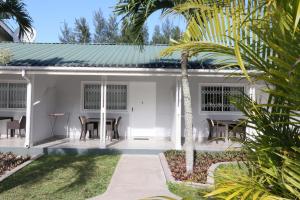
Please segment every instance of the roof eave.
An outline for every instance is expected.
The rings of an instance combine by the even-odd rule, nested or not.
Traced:
[[[95,67],[69,67],[47,66],[0,66],[0,74],[19,74],[22,70],[26,70],[28,74],[55,74],[60,75],[58,74],[73,75],[128,75],[132,76],[137,75],[164,75],[166,76],[171,75],[180,76],[181,72],[181,69],[176,69],[154,68],[125,68],[103,67],[99,68]],[[198,75],[216,75],[227,76],[231,74],[235,74],[243,76],[242,72],[241,70],[217,69],[189,69],[189,73],[191,76]],[[256,74],[261,72],[255,70],[251,70],[248,74]]]

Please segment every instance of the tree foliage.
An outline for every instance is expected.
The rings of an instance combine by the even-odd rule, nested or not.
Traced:
[[[157,24],[154,28],[154,31],[152,37],[151,44],[162,44],[164,43],[163,36],[161,33],[160,28],[159,24],[158,26]]]
[[[11,60],[13,56],[12,52],[8,49],[0,49],[0,63],[1,65],[5,65],[9,63]]]
[[[119,25],[117,21],[117,16],[113,14],[109,16],[108,20],[104,17],[100,8],[99,10],[94,13],[93,23],[96,31],[92,34],[90,32],[89,26],[85,18],[80,18],[75,20],[75,28],[69,27],[66,21],[60,29],[60,33],[59,38],[60,42],[73,43],[73,42],[78,43],[88,43],[92,42],[97,43],[134,43],[149,44],[149,30],[147,24],[144,24],[142,30],[141,34],[138,35],[138,38],[135,34],[135,29],[127,27],[128,21],[123,21],[119,30]]]
[[[159,11],[163,13],[167,12],[168,11],[178,4],[186,2],[186,0],[119,0],[115,7],[115,13],[120,16],[122,16],[123,20],[127,20],[129,22],[128,23],[124,25],[130,27],[135,27],[134,32],[134,36],[135,34],[138,38],[142,31],[143,27],[147,20],[154,12]]]
[[[177,26],[176,26],[172,28],[172,31],[170,37],[172,40],[179,40],[181,37],[182,33],[179,27]]]
[[[20,29],[19,36],[19,38],[23,37],[26,32],[28,33],[32,33],[32,18],[30,17],[28,12],[26,8],[26,4],[24,3],[20,0],[7,0],[3,1],[0,1],[0,20],[7,19],[12,19],[16,21]]]
[[[114,15],[110,15],[110,16],[107,23],[107,28],[105,32],[106,38],[106,42],[112,43],[116,43],[118,42],[119,34],[119,29],[116,16]]]
[[[100,8],[98,11],[94,13],[94,20],[93,20],[95,28],[95,34],[94,32],[93,42],[96,43],[102,43],[107,41],[106,34],[108,29],[106,19],[105,19],[101,10]]]
[[[63,27],[60,28],[61,34],[59,37],[60,42],[65,43],[75,43],[76,41],[75,35],[72,29],[70,28],[66,22],[65,21]]]
[[[154,27],[154,31],[152,37],[151,44],[168,44],[170,43],[170,39],[177,40],[179,40],[181,36],[181,31],[179,27],[172,24],[169,19],[168,19],[163,22],[161,28],[162,28],[162,32],[159,25],[157,25]]]
[[[76,41],[79,43],[90,43],[91,41],[91,35],[89,26],[87,22],[86,18],[82,17],[78,19],[75,19],[75,29],[74,27]]]
[[[121,33],[119,38],[119,42],[124,43],[132,43],[147,44],[149,39],[149,36],[147,24],[143,25],[141,32],[137,35],[133,34],[135,33],[135,27],[132,27],[128,26],[128,22],[129,23],[127,20],[123,20],[122,23],[121,29]]]

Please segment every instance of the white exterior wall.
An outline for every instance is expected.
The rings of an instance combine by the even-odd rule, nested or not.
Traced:
[[[172,128],[174,112],[175,98],[175,78],[161,77],[107,77],[107,83],[115,83],[119,82],[123,84],[128,84],[128,90],[130,90],[130,84],[138,84],[138,82],[156,82],[156,119],[155,124],[156,130],[153,136],[161,138],[170,137],[173,131]],[[84,115],[88,117],[95,117],[99,118],[100,116],[99,112],[86,112],[81,109],[81,85],[83,81],[101,81],[101,77],[93,76],[56,76],[56,101],[55,112],[62,113],[70,113],[69,127],[70,129],[70,137],[78,139],[80,135],[81,128],[80,123],[78,118],[80,115]],[[107,118],[113,117],[116,118],[119,116],[123,116],[119,128],[121,137],[126,138],[129,136],[128,130],[128,126],[130,126],[130,113],[131,111],[128,103],[128,111],[114,112],[107,111]],[[55,135],[66,136],[67,131],[66,118],[62,117],[57,120],[55,128]],[[131,98],[135,98],[128,96],[128,102]]]
[[[41,75],[37,75],[34,77],[33,94],[33,108],[32,113],[33,117],[32,130],[31,136],[33,145],[50,138],[51,136],[51,130],[53,119],[48,116],[55,111],[56,101],[56,89],[55,87],[56,81],[54,76]]]
[[[62,117],[58,117],[54,130],[54,135],[63,137],[67,137],[68,128],[67,124],[69,124],[70,138],[79,139],[81,129],[78,117],[83,114],[89,117],[100,117],[100,112],[86,112],[82,110],[81,87],[83,81],[101,81],[102,76],[81,76],[35,75],[33,97],[33,113],[32,142],[37,143],[51,137],[51,128],[53,121],[48,115],[51,113],[67,113]],[[130,90],[130,85],[142,82],[152,82],[156,83],[156,103],[155,132],[152,137],[163,138],[173,137],[175,133],[175,109],[176,87],[176,77],[133,77],[109,76],[107,78],[108,84],[118,82],[128,84],[128,90]],[[207,118],[216,119],[226,119],[230,120],[242,118],[242,113],[235,113],[225,112],[221,113],[213,112],[201,112],[200,97],[200,84],[221,84],[244,85],[247,93],[249,86],[247,81],[236,78],[206,77],[190,77],[190,83],[192,99],[193,119],[193,128],[195,139],[197,142],[205,141],[208,135]],[[120,136],[127,139],[129,135],[128,128],[130,125],[130,99],[135,97],[128,96],[128,110],[121,112],[111,112],[107,111],[107,118],[122,116],[122,120],[120,126]],[[12,110],[0,111],[0,116],[13,116],[16,120],[25,114],[26,110]],[[256,86],[256,99],[260,102],[265,102],[267,95],[259,90],[263,88],[263,84]],[[0,75],[0,80],[13,80],[24,81],[20,75]],[[0,121],[0,133],[6,135],[6,121]],[[183,118],[184,113],[182,110],[182,136],[184,136],[184,122]]]
[[[251,86],[247,80],[239,78],[219,77],[191,77],[190,80],[190,84],[192,100],[193,118],[193,128],[194,138],[196,142],[206,142],[209,132],[208,127],[207,118],[213,119],[226,120],[236,120],[244,117],[241,112],[218,112],[214,111],[214,112],[201,111],[201,93],[200,89],[201,85],[224,85],[241,86],[245,86],[245,91],[249,96],[249,90]],[[260,102],[266,102],[267,95],[260,90],[265,87],[263,83],[259,83],[253,87],[255,87],[255,98]],[[183,125],[182,131],[182,135],[184,138],[184,120],[182,120]]]
[[[201,111],[201,93],[200,89],[201,85],[224,85],[241,86],[245,86],[245,92],[248,93],[249,89],[249,85],[247,80],[237,78],[207,77],[191,77],[190,80],[191,95],[192,99],[193,119],[193,128],[194,138],[196,142],[206,142],[209,132],[208,127],[207,118],[213,119],[226,120],[236,120],[242,118],[243,114],[239,112],[220,112],[212,111],[214,112]]]

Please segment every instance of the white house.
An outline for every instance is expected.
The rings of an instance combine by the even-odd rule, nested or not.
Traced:
[[[144,46],[142,50],[138,46],[128,45],[82,44],[52,44],[30,43],[0,43],[0,49],[9,49],[13,55],[11,61],[6,65],[0,66],[0,117],[11,116],[18,120],[22,115],[26,115],[26,137],[24,146],[28,147],[33,146],[54,136],[62,138],[67,137],[79,140],[81,128],[78,117],[83,115],[89,117],[99,118],[99,147],[105,147],[107,143],[105,135],[106,131],[105,118],[116,118],[122,115],[122,120],[120,124],[120,135],[122,139],[130,140],[136,138],[167,139],[173,142],[174,148],[180,149],[184,126],[180,74],[180,54],[175,54],[167,58],[160,58],[159,54],[166,46],[156,45]],[[203,54],[190,60],[189,69],[193,114],[193,128],[195,140],[200,143],[207,140],[208,134],[207,118],[232,120],[241,118],[242,114],[231,105],[228,97],[238,91],[244,91],[256,98],[262,98],[262,94],[259,90],[260,85],[250,86],[243,77],[229,77],[233,70],[217,70],[215,59],[203,59]],[[7,136],[5,123],[0,121],[2,138]],[[55,125],[53,127],[53,117],[48,115],[62,112],[63,116],[57,116]]]

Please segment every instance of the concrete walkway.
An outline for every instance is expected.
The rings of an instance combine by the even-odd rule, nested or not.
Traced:
[[[160,162],[158,155],[122,155],[114,173],[111,181],[106,192],[103,194],[91,199],[96,200],[134,200],[143,199],[155,196],[166,196],[171,197],[176,199],[180,199],[170,192],[167,187],[165,178]]]

